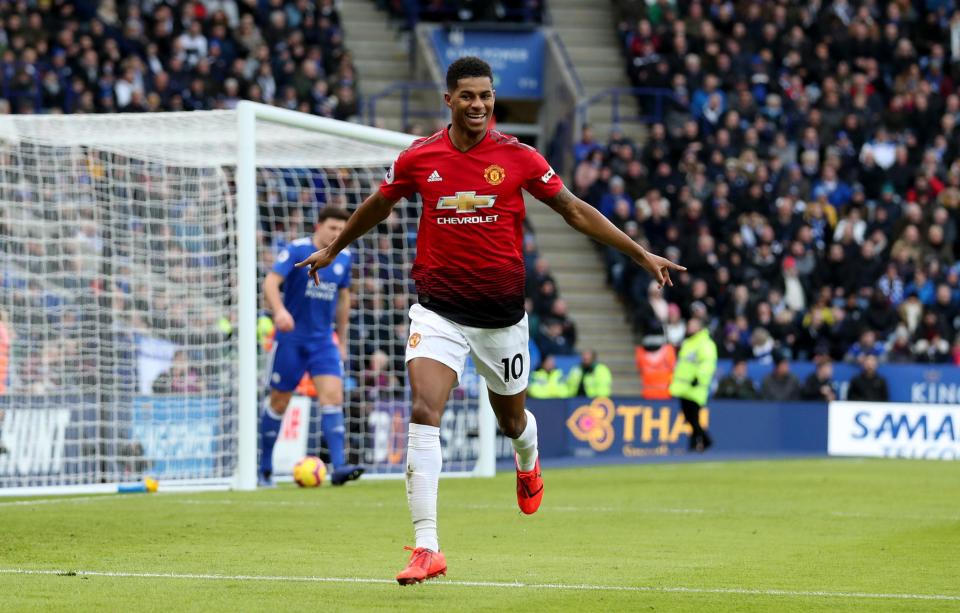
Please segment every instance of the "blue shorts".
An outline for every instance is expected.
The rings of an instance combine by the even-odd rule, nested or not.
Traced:
[[[272,371],[270,379],[271,388],[280,391],[291,391],[295,389],[303,377],[304,372],[310,373],[311,377],[320,376],[343,376],[343,365],[338,347],[330,340],[299,340],[288,339],[277,342],[274,348]]]

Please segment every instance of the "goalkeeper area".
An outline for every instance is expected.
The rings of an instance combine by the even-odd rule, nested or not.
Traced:
[[[441,539],[448,552],[449,575],[419,586],[400,588],[392,578],[407,559],[408,516],[399,481],[359,481],[355,487],[305,490],[289,487],[251,492],[162,493],[133,495],[97,495],[0,500],[0,590],[6,610],[362,610],[461,610],[628,611],[957,611],[960,607],[957,552],[960,548],[960,498],[957,467],[953,462],[819,459],[779,461],[676,463],[546,470],[547,498],[536,516],[521,516],[514,501],[511,473],[488,479],[442,481],[440,491]]]
[[[355,208],[377,188],[395,158],[414,137],[242,101],[237,110],[182,113],[0,118],[0,225],[3,243],[0,317],[10,349],[0,368],[0,495],[116,491],[117,485],[151,475],[175,488],[254,488],[258,413],[266,391],[273,330],[259,287],[279,252],[293,240],[312,235],[318,212],[325,207]],[[350,331],[345,383],[348,462],[366,465],[368,476],[402,476],[409,398],[404,362],[408,309],[415,297],[410,272],[415,254],[420,202],[402,200],[383,224],[353,245]],[[455,391],[442,425],[446,472],[457,475],[492,474],[495,441],[491,413],[481,420],[479,378],[472,374]],[[275,458],[276,474],[288,474],[294,462],[308,453],[325,454],[315,403],[306,395],[293,404]]]

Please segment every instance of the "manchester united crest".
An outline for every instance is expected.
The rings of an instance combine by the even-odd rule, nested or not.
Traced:
[[[484,171],[484,179],[490,184],[495,186],[501,184],[505,178],[505,172],[504,168],[496,164],[494,164],[487,167]]]
[[[413,333],[409,338],[409,346],[412,348],[416,348],[419,344],[421,340],[421,333]]]

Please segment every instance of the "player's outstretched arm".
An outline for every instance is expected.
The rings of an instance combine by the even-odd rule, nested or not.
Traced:
[[[381,222],[386,219],[397,200],[390,200],[378,190],[364,201],[350,217],[337,240],[326,248],[316,251],[306,259],[296,264],[297,268],[309,266],[309,273],[315,283],[319,286],[319,269],[327,267],[343,249]]]
[[[673,285],[670,275],[671,270],[685,271],[687,268],[647,251],[621,231],[592,206],[573,195],[567,188],[563,187],[557,195],[543,201],[564,218],[568,225],[599,242],[617,249],[630,257],[654,277],[659,286]]]

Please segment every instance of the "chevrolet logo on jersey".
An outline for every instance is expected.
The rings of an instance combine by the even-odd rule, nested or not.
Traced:
[[[482,195],[478,196],[475,191],[467,191],[463,192],[457,192],[455,196],[445,196],[438,199],[437,209],[455,210],[459,213],[474,213],[481,208],[488,208],[494,206],[496,195]]]

